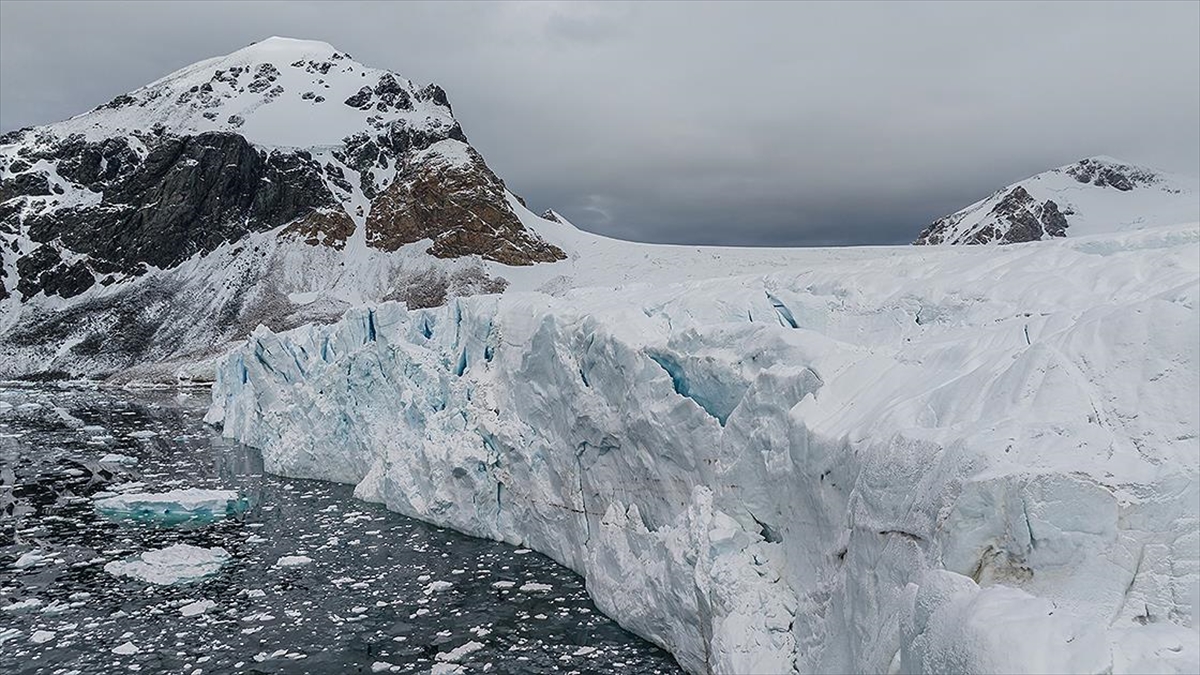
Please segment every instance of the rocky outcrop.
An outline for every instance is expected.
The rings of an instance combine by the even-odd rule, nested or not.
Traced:
[[[960,241],[947,241],[947,236],[963,221],[965,214],[961,212],[939,219],[922,231],[915,243],[921,244],[961,243],[976,244],[999,243],[1003,244],[1036,241],[1048,237],[1065,237],[1068,224],[1066,217],[1053,200],[1039,202],[1032,197],[1024,187],[1018,186],[1002,194],[987,214],[984,224]]]
[[[984,226],[975,232],[966,243],[976,244],[997,243],[1015,243],[1041,240],[1045,237],[1062,237],[1066,235],[1067,221],[1052,199],[1039,204],[1023,187],[1018,186],[1005,194],[993,208],[990,213],[995,222]],[[943,219],[934,223],[922,233],[917,243],[940,244],[940,237],[947,222]]]
[[[444,141],[427,152],[417,153],[398,175],[390,187],[374,200],[366,225],[366,238],[370,246],[387,251],[393,251],[404,245],[427,239],[434,241],[428,252],[441,259],[473,255],[511,265],[527,265],[539,262],[552,262],[566,257],[562,250],[543,241],[527,230],[508,205],[504,185],[487,166],[480,155],[468,146],[452,141]]]
[[[37,245],[16,260],[21,277],[18,289],[26,299],[40,292],[71,298],[92,285],[94,275],[116,273],[140,275],[149,266],[167,268],[255,231],[267,230],[337,204],[321,177],[321,168],[307,152],[270,152],[256,148],[238,134],[213,132],[194,136],[149,135],[133,139],[121,137],[90,143],[79,136],[18,148],[14,165],[53,163],[57,177],[52,185],[45,172],[28,169],[5,178],[0,222],[10,232],[23,231]],[[64,267],[59,262],[60,250],[87,255],[86,262]],[[144,147],[144,159],[131,148],[131,140]],[[68,191],[70,199],[56,197]]]
[[[1036,175],[993,193],[990,197],[935,221],[921,232],[914,244],[1005,244],[1035,241],[1066,236],[1073,224],[1072,234],[1092,234],[1144,227],[1161,219],[1163,225],[1190,221],[1196,212],[1193,187],[1186,186],[1185,181],[1106,157],[1093,157]]]
[[[280,238],[295,237],[312,246],[326,246],[339,250],[343,249],[347,240],[354,232],[354,220],[342,209],[324,209],[314,211],[284,228],[280,233]]]
[[[1094,185],[1100,187],[1110,187],[1123,192],[1127,192],[1140,185],[1144,186],[1153,184],[1158,180],[1154,173],[1140,168],[1126,165],[1114,164],[1093,158],[1087,158],[1066,169],[1066,173],[1081,183]]]

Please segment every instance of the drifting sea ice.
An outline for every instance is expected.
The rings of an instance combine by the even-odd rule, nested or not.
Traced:
[[[218,547],[209,549],[183,544],[177,544],[163,549],[149,551],[129,560],[109,562],[104,567],[105,571],[116,576],[127,576],[158,585],[173,585],[200,580],[217,572],[232,557],[224,548]]]
[[[212,521],[242,513],[249,508],[248,500],[240,497],[236,491],[189,488],[162,493],[137,493],[112,496],[95,501],[94,506],[97,512],[111,518],[161,522],[165,524],[176,524],[192,520]]]

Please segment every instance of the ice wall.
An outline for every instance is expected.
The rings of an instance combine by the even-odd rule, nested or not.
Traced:
[[[339,324],[275,334],[261,328],[220,367],[210,417],[229,436],[261,448],[270,472],[357,483],[356,495],[423,520],[542,551],[584,575],[598,607],[628,628],[666,648],[691,672],[1194,672],[1200,664],[1195,598],[1199,585],[1200,227],[1189,227],[998,249],[941,250],[846,263],[836,257],[805,270],[667,286],[573,291],[560,297],[521,293],[463,299],[436,310],[409,311],[395,303],[353,310]]]

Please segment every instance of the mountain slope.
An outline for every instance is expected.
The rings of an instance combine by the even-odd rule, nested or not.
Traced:
[[[1128,164],[1112,158],[1100,156],[1089,158],[1045,172],[1008,186],[986,198],[959,211],[939,219],[922,231],[914,244],[975,244],[1027,242],[1050,238],[1132,230],[1155,225],[1169,225],[1200,220],[1200,184],[1193,178],[1168,174]]]
[[[3,135],[0,146],[0,378],[38,374],[107,375],[166,361],[185,362],[213,354],[260,322],[276,327],[334,318],[355,302],[394,296],[420,306],[443,301],[448,294],[499,291],[506,284],[496,270],[564,259],[565,253],[526,227],[503,183],[469,144],[440,86],[419,86],[391,72],[366,67],[325,43],[273,37],[226,56],[199,62],[70,120]]]

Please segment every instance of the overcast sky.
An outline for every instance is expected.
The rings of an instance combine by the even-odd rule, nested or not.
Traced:
[[[1169,171],[1200,174],[1200,3],[1056,4],[981,3],[705,4],[531,3],[196,3],[16,2],[0,1],[0,128],[7,130],[69,117],[202,58],[224,54],[271,35],[324,40],[369,65],[443,85],[470,140],[502,178],[537,211],[552,206],[586,229],[636,240],[695,243],[808,245],[910,242],[925,224],[1018,179],[1089,155],[1106,154]]]

